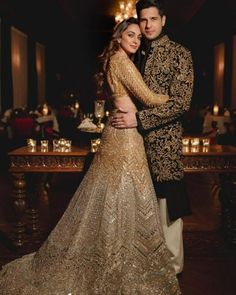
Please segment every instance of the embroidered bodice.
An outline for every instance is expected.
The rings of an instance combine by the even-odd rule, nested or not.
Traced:
[[[157,93],[151,91],[145,83],[141,75],[134,64],[127,55],[117,52],[111,58],[109,63],[107,75],[107,79],[111,89],[113,98],[125,96],[133,96],[142,103],[148,106],[157,105],[164,103],[169,99],[168,95],[157,94]]]

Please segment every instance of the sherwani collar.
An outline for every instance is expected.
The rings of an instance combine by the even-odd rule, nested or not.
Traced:
[[[135,57],[135,63],[137,67],[142,75],[144,74],[146,62],[149,55],[152,51],[154,47],[161,44],[166,44],[164,43],[169,42],[169,40],[168,36],[163,33],[161,33],[157,38],[151,41],[145,40],[143,42],[141,45],[141,46]]]
[[[163,45],[168,42],[169,42],[169,37],[167,35],[163,34],[162,34],[155,39],[151,41],[151,48],[152,48],[158,45]]]

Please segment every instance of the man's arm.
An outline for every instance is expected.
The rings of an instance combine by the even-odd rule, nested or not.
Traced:
[[[115,115],[111,120],[111,125],[116,128],[134,128],[138,126],[136,114],[138,114],[134,111],[130,111],[126,112],[127,111],[120,110],[120,112]]]
[[[183,51],[177,56],[178,60],[174,75],[169,88],[169,93],[170,99],[164,104],[140,111],[136,114],[138,122],[138,128],[142,131],[149,130],[170,122],[181,117],[185,112],[189,110],[190,106],[193,88],[193,80],[194,76],[193,69],[191,53],[183,48]]]

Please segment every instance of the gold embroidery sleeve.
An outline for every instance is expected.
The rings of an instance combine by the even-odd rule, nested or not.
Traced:
[[[175,51],[175,55],[172,59],[174,64],[173,69],[174,74],[171,83],[168,88],[169,88],[168,93],[170,97],[167,103],[162,105],[140,111],[137,114],[138,122],[138,126],[139,130],[149,130],[170,122],[181,117],[185,112],[189,110],[190,106],[193,89],[193,85],[194,75],[192,59],[190,51],[184,49],[180,49],[177,55]]]
[[[123,56],[119,56],[114,58],[111,63],[110,70],[113,74],[113,84],[114,82],[114,75],[117,79],[116,83],[121,83],[126,90],[128,95],[132,95],[139,101],[147,106],[156,106],[167,102],[170,96],[162,94],[158,94],[150,90],[144,81],[140,73],[137,69],[133,62],[127,57]]]

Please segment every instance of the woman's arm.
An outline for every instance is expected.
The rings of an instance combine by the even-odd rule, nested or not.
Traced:
[[[169,99],[169,95],[159,94],[151,91],[145,83],[141,75],[133,63],[128,57],[122,56],[118,56],[112,59],[110,63],[109,71],[118,78],[118,82],[122,83],[122,84],[128,91],[131,94],[142,103],[148,106],[156,106],[165,103]]]

